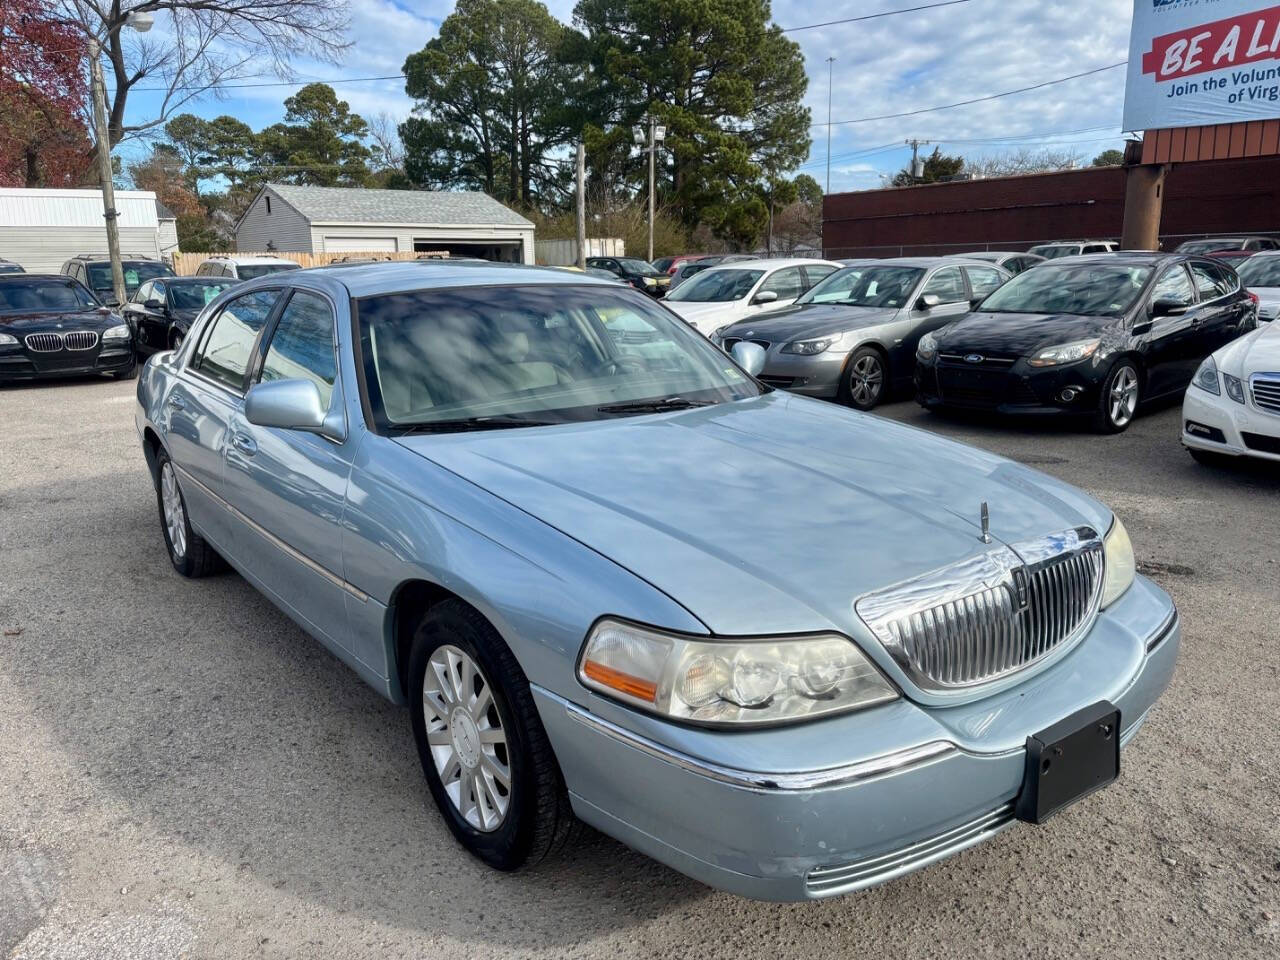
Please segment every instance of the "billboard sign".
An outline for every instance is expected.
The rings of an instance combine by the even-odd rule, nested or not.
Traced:
[[[1122,127],[1132,131],[1187,126],[1212,125],[1280,117],[1280,3],[1275,0],[1135,0]]]

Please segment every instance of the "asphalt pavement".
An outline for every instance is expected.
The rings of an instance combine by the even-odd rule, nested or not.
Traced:
[[[487,870],[457,847],[431,804],[404,711],[383,700],[233,573],[194,583],[178,578],[168,563],[132,417],[134,384],[88,380],[0,389],[0,958],[329,957],[727,957],[1277,957],[1280,942],[1280,469],[1199,467],[1179,448],[1176,407],[1142,416],[1124,435],[1102,438],[1072,427],[945,420],[904,401],[884,408],[885,415],[983,446],[1084,487],[1114,508],[1130,530],[1141,567],[1172,593],[1182,612],[1185,639],[1175,680],[1126,754],[1121,780],[1040,827],[1017,826],[978,848],[873,890],[823,902],[777,906],[719,894],[591,831],[563,855],[531,872],[507,876]]]

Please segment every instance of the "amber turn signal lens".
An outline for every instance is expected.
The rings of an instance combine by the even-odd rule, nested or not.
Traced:
[[[657,695],[656,684],[592,661],[585,661],[582,668],[584,675],[597,683],[632,697],[652,703],[656,703]]]

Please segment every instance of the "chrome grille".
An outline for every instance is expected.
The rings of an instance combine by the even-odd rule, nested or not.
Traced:
[[[98,333],[91,331],[72,331],[63,335],[65,348],[69,350],[90,350],[98,343]]]
[[[1079,528],[1039,540],[1007,546],[861,598],[855,608],[907,674],[923,689],[942,690],[970,687],[1022,670],[1082,636],[1098,610],[1103,580],[1103,544],[1090,528]]]
[[[1280,414],[1280,373],[1261,373],[1252,375],[1250,383],[1254,403],[1257,407],[1271,413]]]
[[[27,348],[34,352],[55,352],[63,349],[63,338],[61,334],[55,333],[35,333],[27,335],[24,339]]]

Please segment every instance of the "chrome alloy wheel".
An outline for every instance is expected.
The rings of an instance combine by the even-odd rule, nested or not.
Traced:
[[[1113,424],[1118,427],[1123,427],[1131,421],[1136,410],[1139,389],[1138,378],[1132,367],[1125,366],[1120,369],[1113,381],[1109,397],[1110,417]]]
[[[857,404],[867,404],[874,403],[879,395],[883,384],[884,370],[877,356],[869,354],[859,358],[852,366],[850,376],[850,395]]]
[[[187,547],[185,511],[172,464],[167,460],[162,464],[160,477],[161,499],[165,525],[172,551],[176,559],[180,560],[185,557]]]
[[[442,645],[431,654],[424,679],[423,705],[428,743],[437,774],[454,807],[473,828],[485,832],[497,830],[504,822],[511,800],[510,760],[505,732],[487,679],[473,659],[466,653],[453,645]]]

